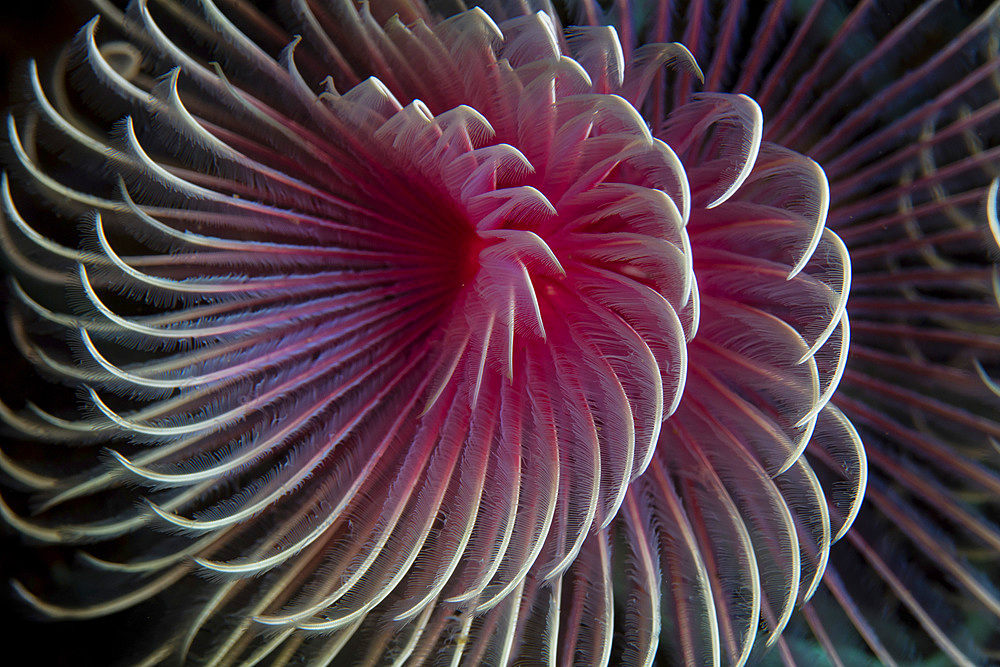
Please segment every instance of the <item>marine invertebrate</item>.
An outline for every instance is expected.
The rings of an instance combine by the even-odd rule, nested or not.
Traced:
[[[83,392],[83,419],[41,407],[3,411],[6,421],[42,439],[78,444],[78,474],[60,480],[29,447],[0,460],[9,476],[41,493],[32,518],[3,505],[6,520],[37,540],[87,545],[79,600],[52,598],[19,584],[21,596],[53,617],[93,617],[158,599],[173,600],[171,622],[147,649],[151,658],[213,663],[360,660],[532,660],[650,662],[658,648],[686,662],[744,661],[777,641],[795,606],[818,590],[832,543],[852,523],[866,476],[858,437],[841,411],[828,404],[846,363],[848,262],[842,242],[824,226],[829,195],[824,171],[800,152],[822,150],[789,125],[801,99],[772,92],[754,71],[778,45],[763,39],[735,85],[726,66],[740,17],[737,6],[722,17],[718,46],[705,54],[696,2],[681,38],[695,53],[671,43],[669,6],[635,17],[613,14],[614,31],[595,5],[582,3],[567,34],[551,9],[501,6],[452,12],[420,3],[291,3],[270,17],[245,2],[135,3],[124,17],[109,7],[78,36],[47,85],[31,70],[34,105],[7,122],[13,159],[3,187],[5,249],[16,277],[12,329],[25,356]],[[790,7],[776,2],[760,18],[764,27],[789,20]],[[690,99],[698,63],[704,64],[706,92]],[[948,147],[980,117],[931,142]],[[821,15],[817,9],[794,34],[805,40]],[[83,223],[76,234],[51,213]],[[889,130],[888,147],[909,135]],[[979,40],[996,29],[981,19]],[[982,196],[986,173],[969,190]]]

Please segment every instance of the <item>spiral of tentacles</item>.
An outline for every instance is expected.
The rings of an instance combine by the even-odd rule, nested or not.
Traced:
[[[0,458],[5,473],[37,492],[30,517],[6,500],[0,507],[7,521],[33,539],[82,545],[95,590],[58,599],[17,584],[22,598],[56,618],[88,618],[196,590],[149,655],[209,664],[302,660],[324,664],[341,654],[374,663],[451,659],[471,664],[554,658],[565,664],[603,664],[620,651],[628,664],[650,663],[661,640],[687,662],[747,661],[754,647],[773,644],[795,606],[816,590],[831,548],[856,515],[866,473],[861,445],[851,425],[829,402],[846,362],[849,262],[842,242],[824,226],[830,193],[822,170],[810,159],[762,140],[761,108],[745,95],[702,94],[650,125],[636,109],[660,96],[665,64],[691,79],[701,74],[688,52],[677,44],[649,43],[626,56],[615,29],[596,25],[563,31],[552,13],[471,9],[443,19],[420,3],[292,3],[286,28],[242,1],[221,9],[209,0],[197,4],[133,2],[127,14],[89,23],[58,64],[51,85],[31,68],[32,107],[6,122],[14,159],[2,183],[4,249],[13,268],[14,342],[42,371],[79,390],[84,415],[45,405],[1,409],[8,424],[72,452],[65,462],[21,448]],[[625,581],[624,614],[615,618],[615,580]]]
[[[489,664],[505,664],[512,655],[527,664],[652,664],[659,654],[670,664],[744,664],[765,654],[778,640],[795,607],[813,596],[827,568],[831,545],[847,532],[858,511],[868,471],[860,439],[848,419],[828,402],[845,368],[848,335],[845,309],[850,268],[842,242],[825,228],[827,185],[823,173],[813,161],[760,140],[760,110],[747,96],[707,95],[674,111],[655,134],[673,142],[683,163],[714,167],[689,170],[693,204],[688,224],[701,313],[689,349],[689,374],[679,409],[666,421],[648,471],[631,484],[618,519],[611,528],[591,535],[564,576],[550,582],[530,573],[520,593],[484,619],[451,616],[440,608],[410,638],[418,661],[434,653],[440,633],[492,638],[495,644],[475,647],[466,657]],[[738,186],[720,203],[717,155],[728,155],[732,146],[743,146],[745,159],[728,162],[743,167]],[[384,634],[365,637],[370,654],[392,653],[399,638]]]

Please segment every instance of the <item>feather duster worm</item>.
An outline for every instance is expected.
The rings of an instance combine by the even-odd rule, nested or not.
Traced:
[[[867,473],[859,437],[842,411],[827,403],[844,373],[849,336],[845,310],[850,272],[844,243],[824,226],[831,193],[822,169],[804,155],[841,156],[840,175],[868,166],[881,177],[833,181],[845,233],[889,220],[907,239],[872,242],[870,273],[889,304],[869,312],[921,312],[922,285],[910,286],[906,254],[935,255],[927,281],[960,271],[959,307],[903,336],[871,316],[869,355],[947,381],[930,420],[911,417],[920,393],[889,372],[847,371],[853,390],[839,405],[867,428],[885,422],[883,519],[926,548],[927,527],[897,494],[934,487],[941,515],[980,538],[991,534],[978,506],[957,497],[919,466],[925,453],[990,485],[993,473],[956,452],[951,422],[988,435],[990,419],[956,405],[985,385],[951,363],[975,359],[988,380],[991,311],[964,305],[989,271],[974,223],[940,249],[952,212],[984,198],[995,137],[983,131],[967,159],[969,137],[987,124],[995,13],[989,9],[941,53],[978,48],[975,81],[945,57],[927,61],[942,89],[916,87],[931,108],[901,122],[877,105],[844,120],[856,79],[913,64],[894,49],[935,7],[921,4],[901,30],[885,27],[860,74],[842,62],[865,3],[829,34],[825,4],[802,18],[783,2],[758,15],[734,4],[719,16],[702,3],[608,16],[584,2],[564,32],[554,11],[517,6],[451,11],[418,3],[287,3],[268,16],[247,3],[133,3],[124,16],[107,6],[65,53],[48,85],[32,67],[30,108],[7,119],[11,158],[2,186],[4,246],[12,270],[13,338],[27,358],[80,393],[83,415],[46,405],[2,410],[7,423],[51,445],[9,446],[0,463],[18,485],[36,490],[31,505],[5,492],[4,517],[31,539],[82,547],[75,584],[46,592],[15,582],[22,598],[54,618],[86,618],[159,605],[158,630],[143,659],[197,664],[466,663],[648,664],[657,654],[684,664],[744,663],[777,644],[788,661],[799,646],[780,637],[797,604],[824,590],[802,616],[835,661],[841,638],[829,639],[827,590],[878,657],[889,651],[827,559],[855,517]],[[961,652],[888,568],[883,546],[849,532],[852,543],[938,647]],[[929,358],[919,350],[981,317],[972,351]],[[924,548],[932,564],[990,600],[982,575],[940,550]],[[932,205],[906,216],[903,194],[918,198],[921,166]],[[814,109],[808,104],[831,80],[844,82]],[[755,20],[765,40],[740,41]],[[934,153],[956,166],[937,176]],[[953,118],[954,128],[937,134],[932,121]],[[924,152],[909,148],[917,126]]]

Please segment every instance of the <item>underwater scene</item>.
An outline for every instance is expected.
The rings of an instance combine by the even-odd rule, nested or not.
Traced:
[[[329,665],[1000,666],[1000,3],[968,0],[258,0],[52,0],[0,9],[3,125],[0,154],[3,356],[0,383],[0,600],[8,647],[23,665]]]

